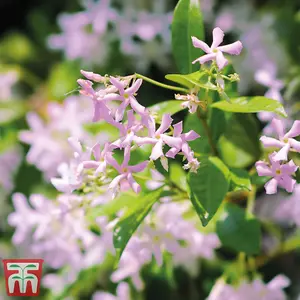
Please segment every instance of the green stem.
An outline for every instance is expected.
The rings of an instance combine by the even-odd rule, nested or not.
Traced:
[[[211,150],[214,156],[218,156],[218,152],[216,147],[213,141],[212,135],[209,125],[208,127],[207,119],[202,117],[200,113],[199,108],[197,110],[197,114],[198,118],[201,122],[206,133]]]
[[[256,194],[256,186],[254,185],[252,185],[252,188],[248,195],[247,206],[247,207],[246,211],[248,215],[252,214],[254,209]]]
[[[154,80],[143,75],[136,73],[135,74],[136,78],[139,78],[144,80],[154,85],[156,85],[163,88],[172,90],[182,92],[188,94],[189,92],[190,91],[184,88],[168,85],[162,83]]]

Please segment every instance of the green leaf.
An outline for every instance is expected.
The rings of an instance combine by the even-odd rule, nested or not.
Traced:
[[[150,110],[151,111],[156,113],[158,117],[158,120],[160,120],[164,114],[168,113],[172,115],[184,109],[181,105],[182,102],[178,100],[168,100],[170,101],[166,101],[159,103],[153,105],[148,107]]]
[[[183,75],[181,74],[169,74],[165,76],[165,78],[171,81],[182,85],[190,89],[195,87],[195,86],[200,88],[212,90],[217,90],[217,86],[212,83],[208,81],[208,77],[205,73],[200,71],[196,71],[196,72],[188,74]]]
[[[221,241],[224,246],[232,249],[238,252],[244,252],[249,255],[254,255],[259,253],[260,249],[260,241],[261,235],[260,224],[258,220],[252,216],[246,216],[245,210],[244,210],[236,205],[228,203],[225,208],[225,212],[224,219],[217,222],[217,233]]]
[[[202,17],[198,0],[179,0],[179,1],[175,9],[174,14],[172,25],[172,45],[173,53],[175,60],[177,66],[180,72],[185,74],[190,73],[200,68],[198,64],[193,65],[192,61],[201,56],[201,50],[193,47],[191,37],[194,36],[202,40],[204,39],[204,29]]]
[[[100,133],[108,134],[108,136],[112,139],[117,139],[119,135],[119,130],[115,127],[110,124],[109,123],[100,121],[101,122],[96,122],[84,124],[83,126],[85,130],[95,136],[96,135],[97,135]]]
[[[246,190],[250,191],[251,189],[251,184],[250,177],[247,171],[243,169],[231,168],[233,169],[230,169],[231,174],[230,175],[231,180],[232,190],[236,191],[239,190]]]
[[[182,166],[176,163],[171,163],[169,167],[170,179],[170,180],[178,186],[185,191],[187,190],[186,172],[183,170]]]
[[[132,203],[132,205],[120,219],[116,225],[114,229],[114,236],[113,238],[114,246],[119,257],[121,257],[122,253],[126,246],[129,240],[134,233],[137,228],[147,215],[150,211],[155,202],[159,199],[163,189],[161,188],[150,192],[143,196],[138,198],[140,199],[135,199],[135,203]]]
[[[207,159],[202,160],[199,168],[197,173],[189,173],[188,178],[188,192],[191,200],[201,221],[203,226],[207,225],[217,211],[222,202],[226,195],[229,189],[230,177],[230,172],[226,165],[217,157],[210,157]]]
[[[230,167],[235,168],[244,168],[250,165],[259,159],[261,153],[258,135],[259,135],[259,130],[258,123],[254,116],[250,114],[232,114],[229,118],[226,123],[226,128],[225,133],[221,136],[219,140],[218,145],[219,152],[223,161]]]
[[[282,117],[288,117],[281,103],[278,101],[264,97],[258,96],[260,97],[242,97],[231,99],[230,103],[225,100],[212,104],[212,108],[213,107],[220,109],[224,111],[240,113],[255,113],[265,111],[272,112],[277,114]]]

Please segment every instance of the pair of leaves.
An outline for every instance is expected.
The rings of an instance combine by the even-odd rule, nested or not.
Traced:
[[[227,193],[230,189],[230,185],[236,190],[250,190],[251,188],[250,178],[247,172],[243,170],[234,169],[230,170],[218,157],[210,157],[202,160],[201,165],[197,173],[189,173],[188,178],[188,191],[190,198],[203,226],[206,226],[215,214],[220,206]]]

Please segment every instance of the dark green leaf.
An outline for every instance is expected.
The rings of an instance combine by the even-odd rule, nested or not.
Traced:
[[[212,218],[221,204],[227,193],[229,188],[230,178],[230,171],[226,166],[219,158],[215,157],[211,157],[202,161],[197,173],[189,173],[188,178],[188,191],[190,198],[203,225],[206,226]]]
[[[146,195],[138,198],[140,199],[135,199],[135,204],[134,202],[128,211],[122,216],[116,225],[114,229],[114,236],[113,238],[114,246],[119,256],[120,257],[128,242],[131,237],[134,233],[137,228],[147,215],[150,211],[155,202],[159,199],[162,192],[162,188],[158,189],[150,192]]]
[[[213,104],[212,106],[216,108],[220,109],[224,111],[240,113],[255,113],[265,111],[272,112],[277,114],[282,117],[288,117],[281,103],[278,101],[264,97],[259,96],[257,97],[243,97],[235,98],[230,100],[231,102],[224,100]]]
[[[202,40],[204,39],[204,28],[203,23],[202,16],[199,3],[201,1],[195,0],[179,0],[179,1],[175,9],[174,14],[172,25],[172,45],[174,58],[178,68],[180,72],[185,74],[190,73],[199,69],[199,65],[193,65],[192,61],[201,56],[201,50],[193,47],[191,37],[194,36]]]
[[[218,145],[219,151],[222,158],[227,165],[234,168],[242,168],[246,167],[250,165],[260,158],[260,147],[258,135],[259,135],[259,130],[257,122],[253,115],[249,114],[232,114],[226,123],[226,130],[223,136],[220,137]]]
[[[260,241],[261,235],[260,224],[257,219],[252,216],[246,216],[245,210],[233,204],[229,203],[226,206],[224,219],[217,222],[217,233],[223,245],[234,250],[238,252],[244,252],[249,255],[259,254],[260,249]]]

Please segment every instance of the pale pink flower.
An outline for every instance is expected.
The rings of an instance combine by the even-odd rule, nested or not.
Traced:
[[[111,153],[107,154],[106,159],[107,163],[114,167],[120,174],[112,180],[108,188],[113,190],[113,196],[115,197],[119,189],[123,190],[121,191],[127,190],[131,187],[135,193],[139,193],[141,189],[140,185],[134,180],[133,173],[142,172],[148,165],[149,161],[145,161],[133,166],[128,165],[130,158],[130,147],[126,147],[124,150],[124,160],[120,166],[114,158]]]
[[[292,178],[292,174],[296,172],[298,168],[292,160],[287,163],[282,165],[277,161],[274,160],[274,156],[276,156],[276,151],[269,156],[270,163],[270,167],[265,161],[259,161],[255,164],[257,172],[259,176],[269,176],[274,177],[265,184],[266,194],[276,194],[278,186],[284,188],[286,191],[291,193],[293,191],[296,181]]]
[[[200,57],[193,62],[193,64],[199,61],[201,65],[209,61],[215,60],[218,66],[219,70],[223,69],[228,63],[228,60],[224,57],[223,52],[233,55],[239,55],[241,52],[243,47],[240,41],[224,46],[218,46],[223,42],[224,34],[220,28],[216,27],[213,31],[213,42],[210,48],[205,42],[204,42],[193,36],[192,39],[193,45],[195,48],[199,48],[203,50],[206,54],[204,56]]]
[[[145,107],[139,104],[135,97],[135,95],[139,89],[142,84],[142,79],[137,79],[129,88],[125,89],[124,84],[123,82],[116,78],[111,76],[110,79],[111,83],[118,89],[120,96],[115,99],[116,100],[121,100],[122,102],[121,104],[116,111],[115,118],[116,121],[118,122],[122,120],[126,109],[129,104],[133,110],[137,113],[141,115],[145,115]]]
[[[200,101],[196,95],[195,94],[191,94],[185,95],[176,94],[175,97],[175,99],[182,101],[183,101],[181,105],[184,108],[188,108],[189,112],[192,114],[196,112],[198,107],[200,103]]]
[[[200,164],[196,158],[194,158],[194,154],[188,144],[189,141],[192,141],[200,137],[195,131],[191,130],[190,131],[186,133],[182,133],[183,129],[183,125],[182,121],[173,126],[174,128],[174,132],[173,136],[181,139],[181,142],[179,148],[177,144],[177,146],[171,148],[166,154],[167,157],[173,158],[181,151],[182,151],[188,162],[184,167],[186,169],[191,169],[192,172],[196,172]]]
[[[296,120],[293,124],[290,130],[286,133],[284,133],[284,125],[283,121],[276,118],[274,118],[271,124],[277,134],[279,138],[278,140],[274,138],[263,136],[260,139],[264,146],[265,147],[273,147],[280,148],[280,150],[273,158],[275,161],[288,160],[288,154],[290,150],[300,152],[300,142],[293,138],[300,135],[300,121]]]

